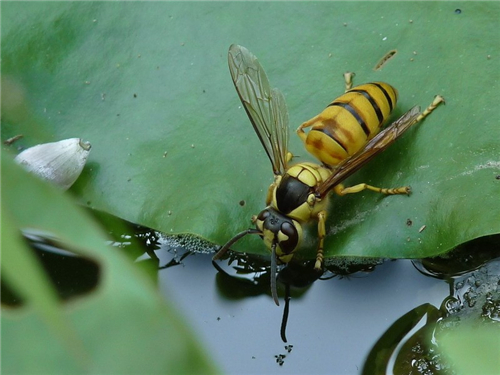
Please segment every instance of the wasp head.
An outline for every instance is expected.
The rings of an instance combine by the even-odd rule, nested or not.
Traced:
[[[277,265],[278,260],[284,263],[288,263],[293,256],[293,252],[298,248],[302,238],[302,228],[300,223],[282,214],[273,208],[268,207],[256,216],[252,217],[252,220],[256,226],[256,230],[251,228],[237,234],[231,239],[213,256],[212,260],[215,267],[219,270],[221,270],[214,261],[220,259],[229,249],[232,245],[243,237],[249,234],[258,234],[264,241],[267,246],[271,251],[271,293],[276,304],[279,305],[276,283]]]
[[[293,256],[293,252],[298,248],[302,238],[302,228],[299,222],[290,218],[287,216],[282,214],[275,209],[270,207],[268,207],[252,218],[252,220],[260,232],[260,235],[268,248],[272,250],[275,248],[277,258],[284,263],[288,263]]]

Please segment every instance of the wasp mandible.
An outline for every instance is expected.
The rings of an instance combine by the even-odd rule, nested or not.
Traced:
[[[346,88],[345,93],[333,101],[318,115],[298,127],[297,132],[308,151],[323,164],[306,162],[290,165],[292,154],[288,151],[289,129],[287,108],[283,94],[276,88],[272,89],[265,72],[255,56],[244,47],[232,44],[228,54],[229,69],[237,92],[258,137],[271,162],[275,178],[267,191],[266,208],[251,218],[255,228],[248,229],[238,234],[226,243],[213,257],[214,261],[222,257],[233,244],[245,235],[258,234],[271,251],[271,290],[274,301],[279,306],[276,288],[276,278],[277,262],[288,263],[300,245],[303,234],[302,225],[313,220],[318,221],[318,244],[314,269],[322,270],[323,260],[323,249],[329,192],[333,190],[339,195],[356,193],[366,189],[388,195],[410,194],[410,187],[380,188],[363,183],[346,188],[340,183],[355,172],[390,145],[413,125],[425,118],[445,99],[438,95],[423,113],[416,105],[390,125],[381,131],[382,125],[389,117],[397,102],[398,93],[391,85],[381,82],[374,82],[352,87],[353,73],[344,74]],[[303,129],[311,127],[307,135]]]

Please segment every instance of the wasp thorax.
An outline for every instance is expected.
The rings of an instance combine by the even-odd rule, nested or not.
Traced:
[[[288,262],[291,258],[292,253],[296,250],[301,241],[302,235],[302,230],[301,226],[297,221],[292,219],[272,208],[268,207],[259,213],[259,214],[254,220],[256,226],[262,233],[261,235],[267,247],[271,249],[274,244],[276,247],[276,253],[279,259],[284,262]]]

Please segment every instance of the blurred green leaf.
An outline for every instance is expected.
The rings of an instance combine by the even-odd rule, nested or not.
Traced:
[[[427,339],[428,329],[424,330],[420,329],[416,333],[412,333],[418,325],[432,325],[434,328],[436,320],[439,316],[439,311],[432,304],[423,304],[416,307],[395,321],[384,333],[374,345],[366,358],[362,372],[363,375],[390,373],[401,374],[406,373],[401,368],[405,363],[403,356],[412,350],[401,350],[402,347],[412,346],[407,343],[414,341],[423,336]]]
[[[56,337],[60,340],[64,347],[69,349],[70,354],[76,355],[82,348],[73,328],[60,308],[57,296],[48,278],[23,240],[21,233],[16,226],[15,215],[11,215],[2,203],[2,220],[1,235],[2,261],[1,265],[2,283],[7,282],[21,297],[24,301],[28,301],[29,304]]]
[[[179,317],[162,298],[151,279],[120,252],[105,245],[106,237],[81,207],[76,206],[67,195],[24,171],[12,161],[9,155],[2,154],[2,277],[26,302],[24,307],[15,309],[2,307],[2,370],[6,373],[183,373],[216,373],[211,364]],[[100,283],[92,293],[64,304],[57,301],[43,271],[34,256],[20,239],[20,228],[28,229],[51,235],[74,252],[98,262],[100,269]]]
[[[73,190],[87,205],[166,233],[194,233],[220,245],[250,224],[250,217],[263,209],[266,191],[273,178],[270,165],[237,98],[227,67],[227,49],[232,42],[246,46],[259,58],[273,84],[286,95],[292,129],[315,115],[343,91],[342,73],[348,70],[357,72],[355,83],[379,80],[391,83],[401,92],[396,117],[414,105],[427,106],[436,94],[444,95],[448,103],[345,183],[349,185],[364,182],[383,187],[412,186],[413,196],[383,197],[372,192],[332,199],[325,252],[327,256],[343,255],[418,258],[439,254],[471,239],[500,232],[500,152],[499,116],[496,101],[500,71],[498,63],[500,48],[497,20],[500,15],[500,4],[493,2],[366,2],[361,8],[358,2],[187,3],[179,2],[143,3],[2,3],[2,140],[19,133],[26,136],[16,144],[28,146],[45,141],[80,136],[94,145],[86,170]],[[293,133],[289,147],[299,161],[312,160]],[[242,251],[266,253],[258,239],[248,239],[234,247]],[[314,225],[302,254],[313,257],[316,242]],[[379,71],[372,70],[382,56],[394,48],[398,53]]]
[[[446,332],[439,339],[440,350],[447,358],[449,362],[459,374],[473,374],[490,375],[498,374],[500,370],[500,328],[495,324],[474,326],[470,324],[465,324]]]

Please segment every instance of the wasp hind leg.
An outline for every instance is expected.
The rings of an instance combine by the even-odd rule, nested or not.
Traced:
[[[369,190],[388,195],[404,194],[409,195],[411,191],[410,187],[406,186],[401,187],[397,188],[381,188],[372,186],[365,183],[360,184],[345,188],[342,184],[335,186],[334,190],[338,195],[342,196],[346,194],[358,193],[364,190]]]
[[[298,127],[296,131],[299,137],[304,143],[306,142],[307,136],[305,132],[304,133],[304,129],[312,126],[323,119],[324,118],[320,114],[309,120],[310,121],[305,122]],[[353,83],[353,79],[355,75],[355,73],[351,72],[344,73],[345,88],[345,92],[349,91],[352,87]]]
[[[442,96],[438,95],[436,95],[433,101],[417,118],[415,122],[416,123],[422,120],[426,117],[438,107],[441,103],[445,104],[445,100]]]
[[[318,271],[321,271],[323,267],[324,254],[323,253],[324,239],[326,235],[325,222],[326,224],[326,211],[323,210],[318,213],[318,237],[319,241],[317,251],[315,264],[314,269]]]
[[[323,119],[324,118],[320,114],[307,121],[300,125],[296,131],[300,139],[305,143],[307,138],[307,136],[305,132],[304,133],[304,129],[312,126]],[[352,88],[353,84],[353,79],[355,75],[355,73],[351,72],[344,73],[345,88],[345,92],[349,91]]]
[[[381,188],[372,186],[365,183],[360,184],[345,188],[341,183],[335,186],[334,190],[338,195],[342,195],[360,192],[364,190],[369,190],[388,195],[403,194],[409,195],[411,192],[411,188],[406,186],[397,188]],[[439,95],[436,95],[432,103],[418,116],[413,124],[417,123],[423,120],[437,108],[441,103],[445,104],[445,101],[443,97]],[[346,80],[346,88],[347,86],[347,78]]]
[[[349,91],[352,87],[353,83],[353,79],[355,75],[355,73],[351,72],[347,72],[345,73],[344,74],[345,88],[345,92]]]
[[[308,121],[305,122],[298,127],[296,131],[297,134],[304,144],[306,143],[307,135],[304,131],[304,129],[313,126],[316,122],[321,121],[322,118],[319,114]]]

